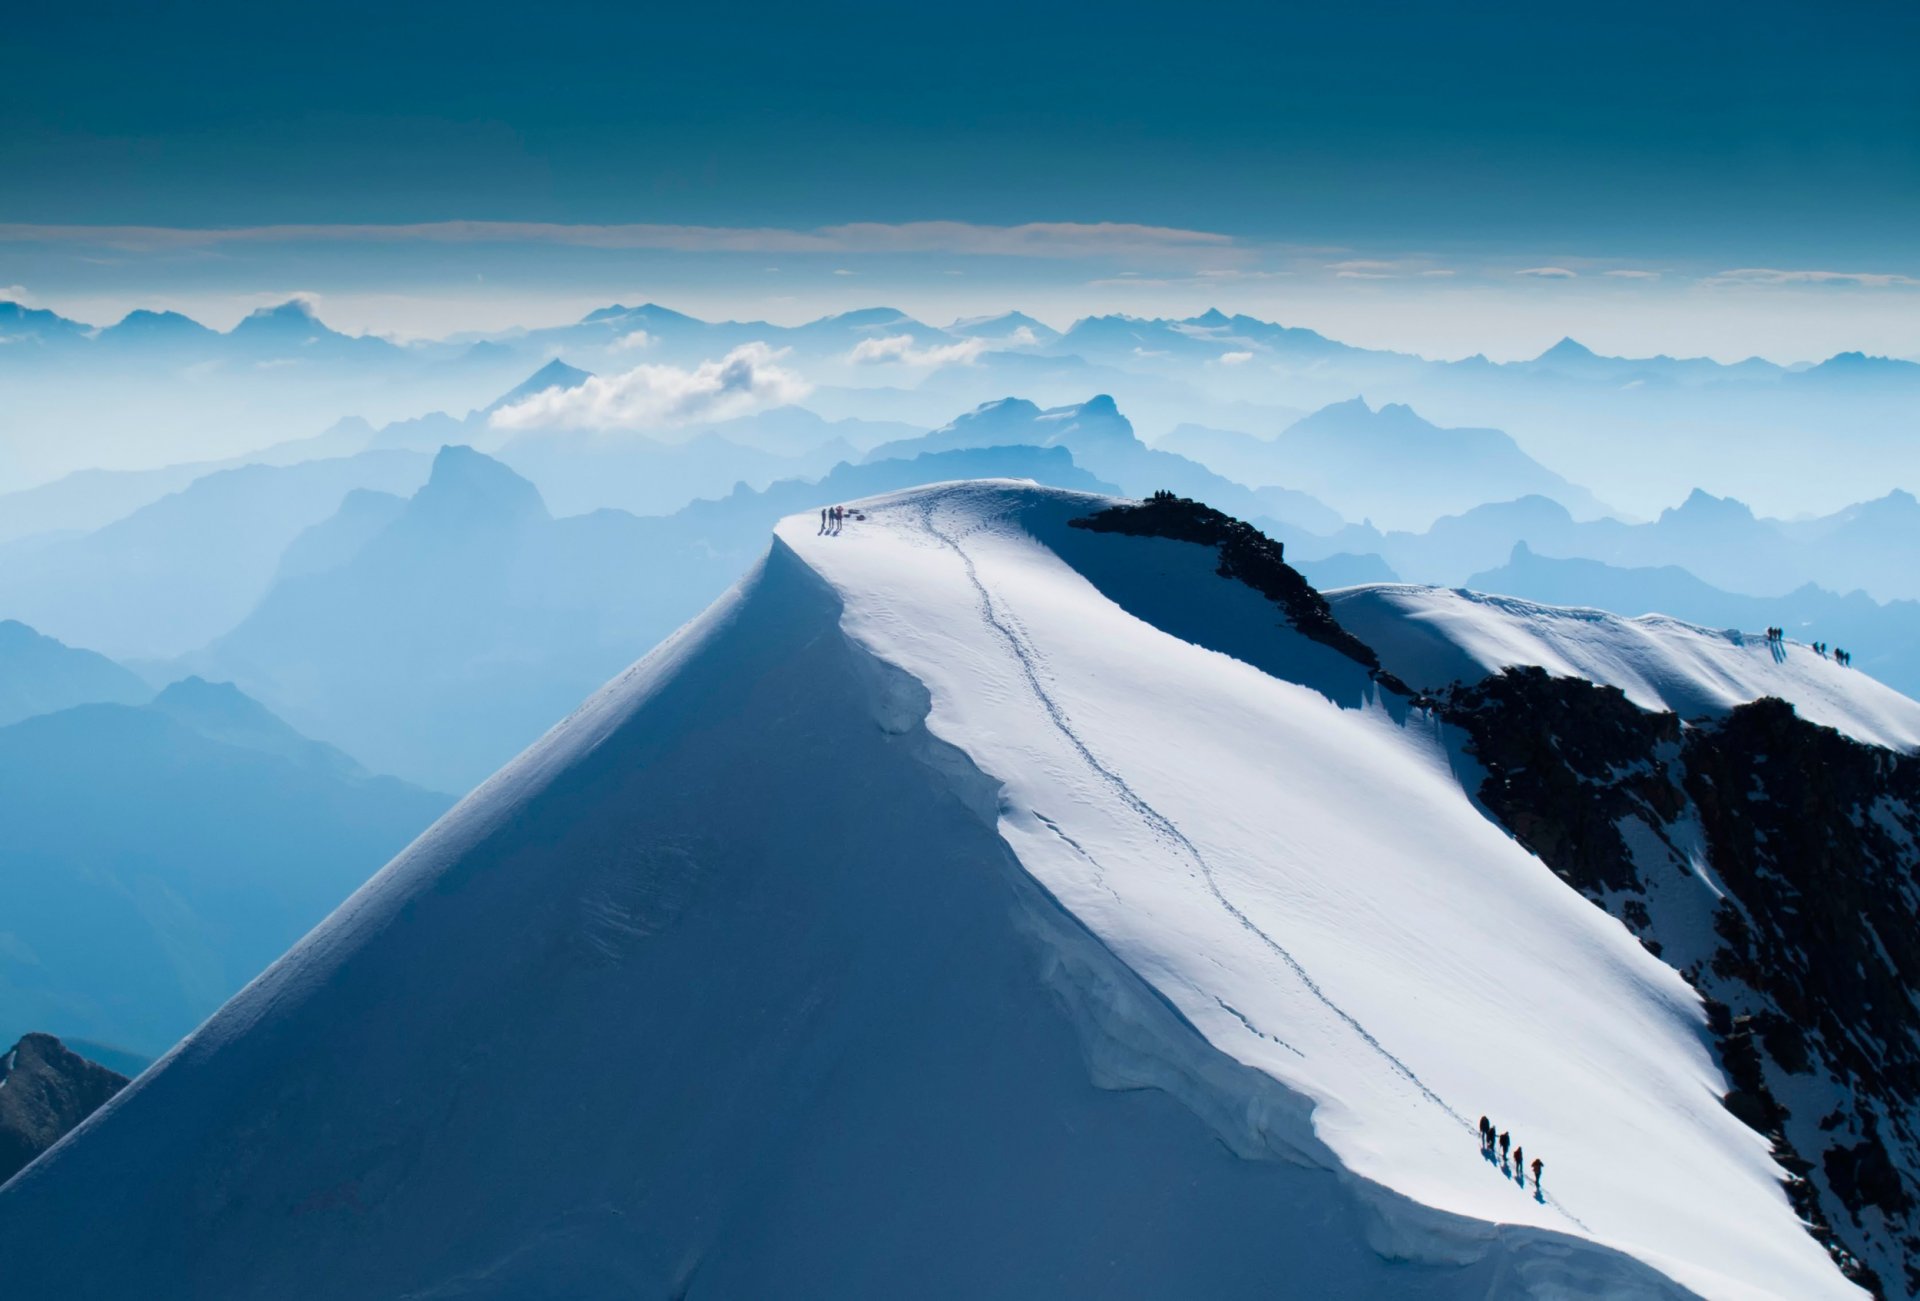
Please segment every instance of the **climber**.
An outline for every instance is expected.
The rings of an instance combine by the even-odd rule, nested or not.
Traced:
[[[1481,1147],[1485,1149],[1490,1147],[1493,1140],[1492,1136],[1494,1127],[1488,1118],[1484,1114],[1479,1121],[1479,1132]]]
[[[1507,1161],[1510,1144],[1510,1134],[1503,1130],[1498,1136],[1498,1143],[1503,1164]]]
[[[1536,1192],[1540,1191],[1541,1181],[1541,1175],[1543,1168],[1543,1161],[1537,1157],[1533,1161],[1531,1167],[1534,1178]]]
[[[1525,1181],[1524,1148],[1516,1146],[1514,1153],[1514,1168],[1520,1181],[1523,1185]]]

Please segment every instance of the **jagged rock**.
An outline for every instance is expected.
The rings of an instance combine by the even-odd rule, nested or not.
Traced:
[[[1376,652],[1339,625],[1322,595],[1285,561],[1283,544],[1270,538],[1255,527],[1196,501],[1160,491],[1141,503],[1113,507],[1071,522],[1072,527],[1137,536],[1159,537],[1216,547],[1220,576],[1243,582],[1282,608],[1289,621],[1300,633],[1337,651],[1372,671],[1376,679],[1404,696],[1413,694],[1402,683],[1382,670]]]
[[[75,1054],[52,1035],[30,1033],[21,1038],[0,1061],[0,1184],[4,1182],[93,1113],[128,1083],[128,1078]]]
[[[1920,1292],[1920,1204],[1910,1171],[1920,1169],[1920,1138],[1911,1121],[1920,1093],[1920,1014],[1908,991],[1920,984],[1920,934],[1912,924],[1920,894],[1920,759],[1870,746],[1799,718],[1786,702],[1764,698],[1698,724],[1640,709],[1614,689],[1523,667],[1449,691],[1439,705],[1442,715],[1465,731],[1486,774],[1478,793],[1482,803],[1549,866],[1677,965],[1701,991],[1730,1088],[1723,1103],[1746,1124],[1770,1138],[1794,1206],[1850,1278],[1885,1296],[1889,1277],[1904,1280],[1903,1293]],[[1811,1088],[1832,1101],[1797,1115],[1780,1098],[1806,1098]],[[1698,935],[1701,912],[1711,917],[1711,937]]]

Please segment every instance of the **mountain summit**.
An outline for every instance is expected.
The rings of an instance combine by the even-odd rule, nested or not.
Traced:
[[[1253,529],[1186,502],[1141,506],[1010,482],[969,482],[872,498],[832,532],[812,508],[781,523],[769,553],[732,593],[621,676],[471,796],[101,1115],[0,1192],[0,1256],[23,1295],[976,1296],[1265,1297],[1281,1279],[1312,1295],[1858,1295],[1795,1215],[1762,1139],[1726,1108],[1701,1001],[1680,977],[1489,819],[1461,785],[1436,724]],[[1473,1138],[1484,1113],[1546,1162],[1543,1184],[1519,1182]]]

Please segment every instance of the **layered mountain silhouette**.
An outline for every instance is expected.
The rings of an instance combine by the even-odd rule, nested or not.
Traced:
[[[135,674],[97,652],[68,646],[15,620],[0,621],[0,727],[34,715],[55,712],[78,704],[104,702],[127,704],[144,703],[153,695],[151,688]]]
[[[1164,489],[1221,503],[1222,507],[1250,517],[1270,517],[1309,531],[1323,531],[1339,527],[1339,516],[1311,496],[1276,482],[1250,488],[1214,473],[1193,459],[1144,445],[1110,396],[1101,395],[1072,406],[1044,409],[1025,399],[1007,398],[985,404],[942,427],[915,438],[880,444],[867,453],[868,462],[924,452],[1021,444],[1069,449],[1076,463],[1127,492],[1141,495]]]
[[[983,472],[1029,475],[1066,486],[1099,486],[1063,450],[1047,455],[1025,447],[841,466],[821,481],[788,481],[689,506],[669,517],[640,517],[611,509],[569,518],[552,517],[534,486],[500,462],[463,446],[439,452],[428,482],[409,502],[349,498],[338,515],[294,541],[281,580],[237,627],[177,663],[184,670],[234,680],[311,735],[332,741],[373,767],[437,789],[464,791],[530,743],[588,692],[721,593],[763,546],[767,528],[783,514],[881,490]]]
[[[428,458],[411,452],[371,452],[348,458],[281,466],[252,465],[210,474],[92,533],[35,544],[32,540],[13,544],[0,567],[0,617],[15,617],[50,635],[122,658],[170,656],[195,648],[236,624],[265,593],[283,550],[303,530],[335,513],[346,493],[357,488],[409,492],[426,478]]]
[[[150,705],[84,704],[0,727],[0,796],[7,830],[0,845],[0,1027],[14,1035],[36,1028],[159,1055],[319,920],[449,805],[448,797],[366,772],[345,754],[302,737],[229,685],[190,680],[170,685]]]
[[[1610,513],[1591,494],[1531,459],[1508,435],[1493,429],[1439,428],[1404,405],[1390,403],[1375,409],[1358,397],[1314,412],[1269,440],[1227,431],[1182,427],[1161,441],[1160,447],[1189,455],[1244,483],[1287,483],[1316,496],[1349,518],[1367,518],[1385,527],[1424,527],[1441,515],[1454,514],[1485,502],[1540,494],[1563,504],[1576,518],[1589,519]]]

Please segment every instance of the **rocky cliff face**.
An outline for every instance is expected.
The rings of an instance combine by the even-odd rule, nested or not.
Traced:
[[[128,1083],[127,1078],[77,1055],[52,1036],[38,1033],[25,1035],[0,1060],[0,1184],[7,1180],[100,1107]]]
[[[1796,1208],[1848,1275],[1882,1295],[1920,1293],[1920,1136],[1913,1121],[1920,1094],[1920,1015],[1911,992],[1919,984],[1920,759],[1871,747],[1800,719],[1786,703],[1765,698],[1698,725],[1638,709],[1617,690],[1518,668],[1443,695],[1439,712],[1471,736],[1470,751],[1485,770],[1477,794],[1486,808],[1564,879],[1618,918],[1700,989],[1729,1082],[1728,1109],[1771,1140]]]
[[[1485,809],[1560,876],[1618,919],[1701,992],[1729,1087],[1724,1105],[1771,1142],[1794,1207],[1846,1274],[1879,1295],[1920,1295],[1920,1005],[1920,772],[1920,759],[1864,744],[1799,718],[1786,702],[1762,698],[1719,719],[1694,723],[1639,708],[1618,689],[1522,667],[1433,694],[1416,694],[1381,669],[1374,651],[1338,624],[1323,598],[1284,561],[1280,545],[1239,520],[1169,493],[1074,521],[1076,527],[1188,541],[1218,548],[1220,576],[1260,591],[1301,631],[1370,669],[1375,681],[1461,729],[1481,770],[1475,794]]]

